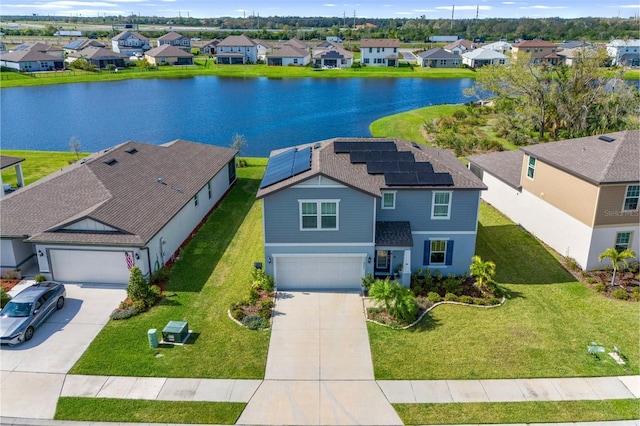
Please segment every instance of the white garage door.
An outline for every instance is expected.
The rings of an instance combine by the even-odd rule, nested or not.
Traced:
[[[65,250],[53,249],[49,251],[51,263],[53,278],[59,281],[71,283],[114,283],[127,284],[129,279],[129,271],[127,267],[125,255],[123,251],[99,251],[77,250]]]
[[[346,255],[334,256],[318,256],[275,256],[275,279],[278,290],[326,289],[347,289],[360,290],[364,259],[363,255],[353,256]]]

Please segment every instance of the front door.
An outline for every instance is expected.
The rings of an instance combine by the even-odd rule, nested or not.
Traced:
[[[390,259],[391,253],[387,250],[377,250],[375,258],[375,275],[389,275],[390,271]]]

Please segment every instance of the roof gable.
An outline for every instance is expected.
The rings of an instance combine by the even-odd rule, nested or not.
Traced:
[[[232,35],[227,37],[220,42],[217,46],[226,47],[234,47],[247,46],[252,47],[256,46],[256,43],[248,37],[243,34],[241,35]]]
[[[399,39],[361,39],[360,44],[361,48],[378,47],[399,47]]]
[[[145,52],[145,56],[156,57],[164,56],[177,57],[183,57],[192,58],[194,54],[187,52],[179,47],[169,44],[163,44],[162,46],[156,47]]]

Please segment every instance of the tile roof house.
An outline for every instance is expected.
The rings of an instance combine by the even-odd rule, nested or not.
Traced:
[[[487,187],[452,154],[445,150],[393,139],[367,138],[337,138],[275,151],[271,155],[257,195],[263,204],[265,271],[273,276],[279,290],[311,288],[332,289],[360,289],[362,277],[368,274],[384,277],[393,275],[401,269],[401,282],[408,287],[411,273],[418,269],[440,270],[444,275],[466,273],[475,250],[480,192]]]
[[[532,63],[540,63],[545,62],[555,66],[560,62],[560,58],[557,54],[558,48],[557,44],[542,40],[526,40],[519,43],[513,44],[512,47],[513,56],[517,57],[518,53],[523,52],[530,55]]]
[[[182,35],[173,31],[170,32],[165,34],[157,39],[157,47],[167,44],[178,47],[186,52],[191,53],[191,42],[190,38]]]
[[[221,64],[255,64],[258,60],[258,48],[256,42],[243,34],[241,35],[232,35],[227,37],[218,43],[217,48],[217,52],[216,63]]]
[[[598,255],[608,248],[614,247],[620,250],[630,248],[640,254],[640,245],[638,205],[640,194],[640,130],[625,131],[534,145],[511,151],[472,156],[468,158],[471,170],[480,176],[489,189],[483,193],[482,198],[562,255],[573,257],[583,269],[589,269],[603,265],[598,260]]]
[[[0,218],[1,264],[3,269],[35,267],[49,278],[65,282],[126,284],[129,277],[128,262],[134,262],[146,275],[157,270],[172,258],[181,245],[221,199],[235,181],[235,162],[236,150],[180,140],[157,146],[135,142],[128,142],[99,152],[0,199]]]
[[[135,31],[123,31],[112,38],[112,50],[115,52],[124,54],[128,56],[141,56],[143,53],[151,48],[150,43],[148,38]]]
[[[368,66],[382,66],[397,67],[399,58],[398,50],[399,48],[399,39],[361,39],[360,43],[361,63]]]
[[[187,52],[181,48],[170,44],[164,44],[159,47],[156,47],[145,52],[144,56],[151,65],[194,65],[193,59],[194,55],[189,52]]]
[[[462,58],[458,55],[447,51],[441,48],[434,48],[418,53],[418,62],[421,67],[436,68],[452,68],[460,66],[462,62]]]
[[[466,52],[462,54],[462,63],[472,68],[478,68],[487,65],[506,65],[509,61],[508,57],[502,53],[491,49],[478,48],[472,51]]]
[[[103,47],[99,47],[89,46],[68,55],[66,62],[70,63],[78,59],[83,58],[87,60],[91,64],[95,66],[99,69],[107,68],[108,65],[113,65],[118,68],[124,68],[129,61],[129,58],[123,54],[115,52]]]
[[[285,66],[305,66],[311,61],[311,55],[309,51],[292,45],[283,45],[283,46],[266,55],[266,65]]]

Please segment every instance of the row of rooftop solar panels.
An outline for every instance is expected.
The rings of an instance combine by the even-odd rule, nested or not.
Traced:
[[[311,168],[311,148],[307,147],[299,150],[292,148],[282,152],[270,158],[262,181],[260,187],[263,188],[284,180],[301,173],[307,171]]]
[[[384,173],[385,183],[388,186],[453,186],[453,181],[452,176],[448,173],[440,173],[418,172],[414,173],[400,172],[390,172]]]
[[[433,166],[428,162],[401,162],[382,161],[378,162],[367,162],[366,165],[368,174],[380,174],[390,172],[418,172],[433,173],[434,171]]]
[[[356,151],[398,151],[395,142],[391,141],[360,142],[340,141],[335,141],[333,145],[334,145],[334,153],[338,154],[341,153],[350,153]]]
[[[350,154],[350,162],[354,164],[358,163],[379,162],[383,161],[398,162],[415,162],[415,158],[413,153],[408,151],[352,151]]]

